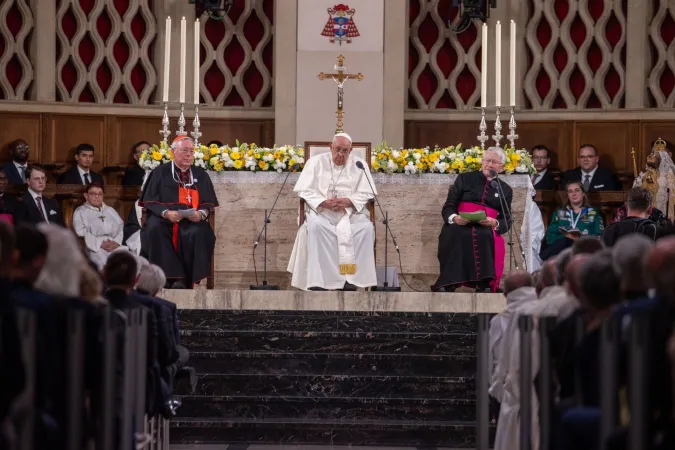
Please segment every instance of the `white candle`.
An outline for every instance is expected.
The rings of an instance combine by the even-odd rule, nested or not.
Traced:
[[[496,82],[495,89],[495,106],[501,106],[501,44],[501,26],[500,21],[497,21],[495,31],[495,78]]]
[[[171,18],[170,16],[166,18],[165,29],[165,44],[164,67],[164,74],[163,72],[164,80],[162,100],[165,103],[167,103],[169,98],[169,85],[170,63],[171,22]]]
[[[510,26],[510,106],[516,106],[516,26],[515,22],[511,19]]]
[[[195,105],[199,104],[200,78],[200,22],[198,18],[195,22],[194,37],[194,101]]]
[[[181,30],[180,28],[181,35],[180,58],[180,83],[179,100],[180,104],[185,103],[185,87],[186,65],[186,20],[184,16],[181,21]]]
[[[483,23],[482,28],[482,40],[481,44],[482,48],[481,71],[481,107],[486,109],[487,105],[487,77],[488,55],[488,29],[487,24]]]

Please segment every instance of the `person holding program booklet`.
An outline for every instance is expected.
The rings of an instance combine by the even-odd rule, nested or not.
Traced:
[[[450,189],[442,211],[444,224],[439,237],[438,256],[441,274],[431,289],[436,292],[453,292],[459,285],[475,288],[477,292],[495,292],[499,286],[504,267],[505,245],[501,235],[507,232],[512,224],[508,212],[511,208],[512,190],[510,186],[496,176],[503,171],[506,155],[500,147],[490,147],[483,156],[481,170],[458,175]]]

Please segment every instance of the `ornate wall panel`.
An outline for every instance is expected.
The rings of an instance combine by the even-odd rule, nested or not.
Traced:
[[[34,79],[33,66],[30,57],[30,42],[34,27],[33,13],[29,0],[1,0],[0,5],[0,99],[17,100],[28,100],[30,88]]]
[[[76,146],[82,143],[89,143],[95,147],[95,156],[93,167],[95,171],[99,171],[104,165],[106,144],[105,123],[106,117],[102,115],[76,115],[54,114],[42,114],[42,136],[40,152],[40,162],[59,165],[74,164],[74,155]]]
[[[526,107],[534,109],[573,108],[623,108],[625,103],[626,49],[626,22],[627,0],[590,0],[586,1],[568,0],[528,0],[521,3],[527,10],[526,38],[527,70],[523,84]]]
[[[648,30],[649,36],[650,57],[651,61],[648,80],[649,106],[661,108],[675,108],[675,2],[664,0],[652,0],[652,12]]]
[[[157,19],[152,12],[152,0],[58,0],[56,32],[57,61],[56,74],[57,100],[67,102],[117,103],[139,105],[152,104],[152,95],[157,85],[157,75],[153,63],[154,44],[157,33]]]
[[[410,16],[408,108],[424,110],[443,109],[468,109],[479,105],[480,93],[480,39],[478,24],[472,23],[464,33],[457,34],[448,27],[448,21],[454,27],[459,23],[458,8],[453,6],[450,0],[410,0]]]
[[[201,101],[210,106],[222,106],[271,107],[273,102],[273,34],[274,0],[249,0],[235,2],[228,15],[219,20],[211,19],[205,21],[201,31],[201,74],[204,81],[201,87]]]

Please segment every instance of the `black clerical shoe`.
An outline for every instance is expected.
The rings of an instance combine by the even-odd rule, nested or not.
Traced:
[[[456,288],[455,286],[440,286],[432,285],[431,287],[431,291],[434,292],[448,292],[450,293],[455,292]]]
[[[339,290],[343,291],[357,291],[357,286],[347,282],[346,281],[342,289]]]
[[[184,281],[182,280],[177,280],[172,284],[171,289],[187,289],[187,287]]]
[[[311,287],[307,289],[310,291],[326,291],[328,290],[320,287]]]

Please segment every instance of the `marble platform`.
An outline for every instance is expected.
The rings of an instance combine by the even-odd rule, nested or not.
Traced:
[[[287,291],[261,291],[218,289],[172,290],[163,290],[160,296],[177,304],[178,309],[236,311],[333,311],[374,312],[429,313],[462,313],[466,314],[489,313],[497,313],[503,310],[506,304],[505,298],[502,294],[484,293],[384,292],[369,292],[365,291],[349,292],[336,291],[322,292],[308,292],[295,290]]]
[[[441,210],[449,188],[455,179],[454,175],[440,174],[406,175],[402,174],[377,174],[373,175],[382,206],[389,215],[390,226],[399,244],[403,271],[412,287],[426,291],[438,276],[437,243],[442,223]],[[285,177],[286,173],[266,172],[255,173],[241,172],[211,173],[220,205],[216,217],[216,232],[215,267],[217,288],[241,289],[255,283],[252,248],[264,220],[264,211],[271,207]],[[299,174],[291,174],[277,204],[268,229],[268,278],[270,283],[280,285],[282,289],[290,288],[290,276],[286,270],[298,227],[299,200],[292,190]],[[527,202],[532,200],[528,195],[531,184],[528,176],[521,175],[502,177],[514,190],[512,206],[517,231],[521,232]],[[378,266],[384,266],[384,249],[385,235],[379,211],[376,211],[376,257]],[[399,258],[390,242],[387,265],[395,267],[400,273]],[[264,249],[262,245],[257,249],[255,258],[260,278],[262,274]],[[523,242],[528,242],[527,225],[523,234]],[[401,288],[411,290],[401,279]],[[516,258],[520,260],[520,253],[516,251]]]

